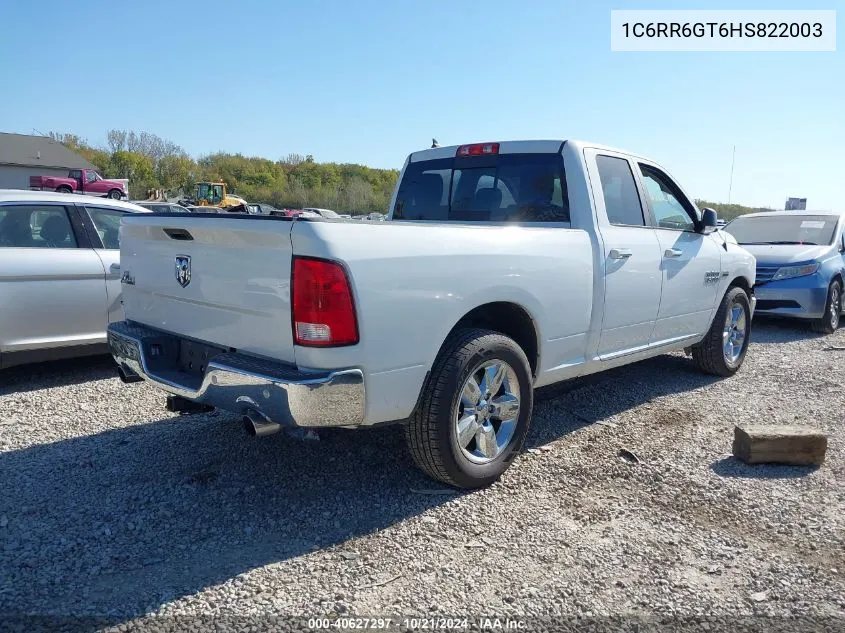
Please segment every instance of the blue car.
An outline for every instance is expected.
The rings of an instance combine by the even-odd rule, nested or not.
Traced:
[[[831,334],[838,328],[843,307],[843,281],[845,277],[845,216],[838,213],[829,213],[784,211],[747,214],[739,217],[727,224],[723,230],[731,234],[740,245],[757,258],[754,293],[757,301],[755,314],[792,317],[809,320],[815,331]]]

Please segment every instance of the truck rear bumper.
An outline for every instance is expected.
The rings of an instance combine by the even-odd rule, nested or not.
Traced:
[[[129,322],[124,321],[108,325],[108,340],[110,351],[124,376],[142,378],[166,392],[206,405],[241,414],[250,414],[278,424],[306,427],[358,426],[362,423],[365,411],[365,391],[363,373],[358,369],[323,371],[302,371],[283,364],[239,353],[222,352],[212,356],[199,372],[187,372],[179,365],[180,347],[184,342],[178,337]]]

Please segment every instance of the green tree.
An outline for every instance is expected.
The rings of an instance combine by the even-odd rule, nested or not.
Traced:
[[[736,204],[729,204],[719,203],[697,199],[695,202],[699,209],[705,208],[705,207],[714,209],[717,213],[718,217],[727,220],[731,220],[741,215],[749,213],[774,211],[774,209],[763,207],[754,208]]]
[[[129,179],[130,196],[134,198],[145,198],[147,189],[156,188],[159,183],[155,180],[154,164],[151,158],[141,153],[129,151],[118,151],[111,154],[111,165],[112,177],[125,178]]]
[[[171,191],[180,189],[188,191],[191,190],[196,170],[196,163],[187,156],[175,155],[167,155],[158,160],[155,166],[155,182],[158,188]]]
[[[51,132],[50,137],[84,156],[98,167],[104,177],[129,178],[131,197],[143,197],[150,188],[160,189],[177,196],[179,190],[192,195],[194,182],[206,180],[225,182],[231,192],[241,195],[251,202],[266,203],[279,207],[319,206],[346,213],[365,213],[373,211],[385,211],[398,177],[398,170],[375,169],[356,164],[318,163],[312,154],[289,154],[278,161],[221,152],[202,157],[195,161],[178,145],[149,132],[125,130],[108,130],[106,147],[96,147],[74,134]]]

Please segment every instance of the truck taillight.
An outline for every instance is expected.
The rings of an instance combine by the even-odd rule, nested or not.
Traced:
[[[347,275],[342,266],[336,262],[314,258],[300,257],[294,256],[293,261],[292,288],[292,316],[294,343],[302,346],[323,347],[353,345],[359,341],[358,329],[351,289]]]
[[[459,146],[456,153],[456,156],[469,156],[492,155],[499,153],[499,143],[481,143],[479,144],[472,144]]]

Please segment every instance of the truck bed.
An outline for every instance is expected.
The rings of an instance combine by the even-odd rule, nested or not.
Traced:
[[[524,307],[543,333],[538,374],[583,359],[585,338],[590,326],[593,293],[592,250],[589,236],[582,229],[399,222],[369,223],[334,220],[210,214],[178,215],[151,214],[124,219],[121,230],[122,269],[135,283],[124,286],[124,308],[128,320],[192,339],[318,371],[356,367],[364,371],[368,392],[366,420],[369,424],[408,416],[425,375],[447,334],[462,317],[481,305],[509,301]],[[294,346],[292,337],[290,291],[292,255],[340,261],[349,274],[360,335],[357,345],[325,348]],[[191,280],[184,288],[176,279],[176,257],[191,258]]]

